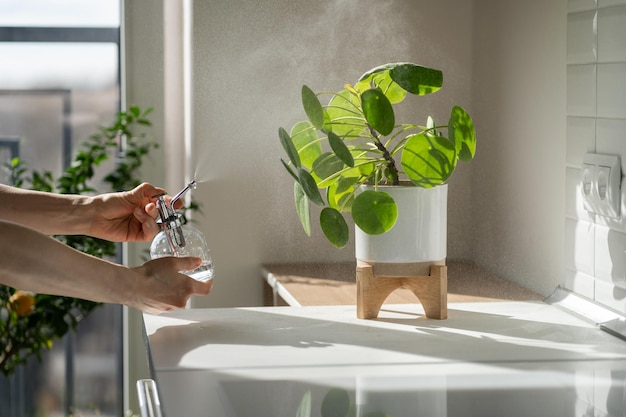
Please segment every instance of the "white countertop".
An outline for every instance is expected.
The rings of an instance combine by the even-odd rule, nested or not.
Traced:
[[[153,371],[167,416],[295,416],[302,399],[308,390],[312,393],[311,416],[319,416],[321,399],[332,387],[346,390],[361,416],[366,411],[383,411],[394,417],[419,415],[440,416],[581,416],[589,410],[597,411],[597,415],[613,415],[611,410],[626,410],[626,343],[600,330],[595,326],[553,306],[540,302],[449,303],[447,320],[426,320],[420,306],[415,304],[385,305],[377,320],[358,320],[355,306],[294,307],[273,307],[181,310],[160,316],[144,315]]]

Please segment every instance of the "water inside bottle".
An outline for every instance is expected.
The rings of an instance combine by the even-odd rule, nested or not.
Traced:
[[[181,271],[185,274],[198,281],[207,282],[214,278],[214,272],[213,266],[211,262],[204,262],[201,266],[193,270],[189,271]]]

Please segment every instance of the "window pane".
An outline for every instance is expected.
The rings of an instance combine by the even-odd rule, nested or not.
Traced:
[[[71,89],[93,89],[108,88],[118,84],[119,51],[117,44],[85,43],[23,43],[0,43],[0,61],[4,64],[0,65],[0,89],[66,88]]]
[[[0,0],[0,26],[38,26],[79,27],[120,27],[120,0]]]

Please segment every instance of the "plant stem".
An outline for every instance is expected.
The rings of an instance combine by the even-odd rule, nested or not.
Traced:
[[[386,162],[391,178],[392,185],[399,185],[399,175],[397,167],[394,159],[380,139],[380,135],[368,124],[368,128],[374,140],[374,144],[382,153],[383,158],[388,162]]]

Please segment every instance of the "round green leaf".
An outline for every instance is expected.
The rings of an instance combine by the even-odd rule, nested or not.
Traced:
[[[378,89],[369,89],[362,93],[361,97],[363,113],[368,123],[377,131],[383,135],[387,135],[391,133],[395,125],[395,118],[393,108],[390,102],[384,94]]]
[[[334,132],[330,131],[328,134],[328,138],[331,148],[337,157],[346,165],[350,167],[354,167],[354,160],[350,151],[344,143],[341,138],[337,136]]]
[[[305,169],[299,168],[298,171],[298,182],[301,186],[304,192],[309,199],[316,204],[321,205],[325,205],[320,193],[315,180]]]
[[[294,200],[297,214],[299,218],[303,228],[308,237],[311,235],[310,207],[310,201],[306,195],[301,185],[297,182],[294,182]]]
[[[327,191],[327,200],[329,206],[336,209],[341,212],[350,211],[354,199],[355,185],[358,181],[359,177],[346,177],[342,175],[339,179],[328,186]]]
[[[454,146],[450,140],[442,136],[433,136],[422,133],[409,136],[402,152],[401,161],[403,169],[411,181],[417,185],[426,188],[434,187],[443,183],[448,179],[454,170],[456,165],[456,152]]]
[[[369,190],[363,192],[356,197],[352,205],[352,216],[356,225],[367,234],[376,235],[384,233],[390,230],[394,225],[397,219],[398,212],[396,203],[390,195],[386,192]]]
[[[345,417],[350,407],[350,398],[348,392],[345,390],[337,388],[331,388],[324,397],[321,404],[321,417]]]
[[[346,246],[349,240],[349,229],[343,215],[335,209],[330,207],[325,207],[320,214],[320,225],[324,234],[331,244],[338,248],[342,248]]]
[[[472,120],[468,113],[464,109],[459,106],[454,106],[451,112],[448,126],[450,139],[453,141],[458,158],[464,162],[471,161],[474,157],[476,149],[476,136]]]
[[[291,138],[284,128],[280,127],[278,132],[280,141],[283,148],[287,154],[292,164],[297,168],[301,167],[301,162],[296,148],[291,139]]]
[[[318,188],[324,188],[328,186],[326,180],[330,177],[338,173],[343,170],[345,166],[343,162],[338,158],[336,154],[330,152],[326,152],[316,159],[316,160],[313,164],[312,171],[313,175],[318,179]]]
[[[439,90],[443,84],[443,75],[442,71],[421,66],[411,63],[398,63],[389,70],[389,74],[392,80],[399,84],[402,88],[411,93],[417,95],[424,95],[433,93]]]
[[[321,130],[324,125],[324,112],[322,107],[316,94],[307,86],[303,85],[301,94],[302,96],[302,101],[305,112],[307,116],[311,122],[316,128]]]
[[[292,128],[291,133],[291,140],[299,155],[302,166],[311,169],[313,163],[322,153],[322,148],[317,135],[317,132],[309,121],[297,122]]]
[[[332,131],[341,137],[348,139],[352,136],[358,135],[366,129],[366,123],[359,109],[359,98],[346,90],[342,90],[331,98],[325,113],[328,118],[325,123],[324,129],[327,131]]]

